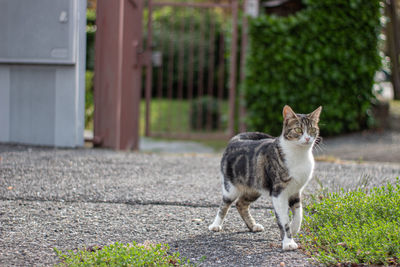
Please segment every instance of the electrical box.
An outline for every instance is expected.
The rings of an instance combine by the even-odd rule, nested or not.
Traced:
[[[86,0],[0,0],[0,142],[6,142],[68,147],[83,146],[84,116],[86,35]]]

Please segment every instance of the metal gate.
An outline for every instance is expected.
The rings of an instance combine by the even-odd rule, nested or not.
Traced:
[[[148,0],[148,12],[144,15],[147,25],[145,36],[146,50],[143,57],[147,59],[146,73],[141,104],[141,125],[146,136],[198,139],[205,138],[228,138],[234,134],[235,122],[235,105],[237,81],[238,59],[238,0],[203,2],[192,2],[180,1],[172,2]]]

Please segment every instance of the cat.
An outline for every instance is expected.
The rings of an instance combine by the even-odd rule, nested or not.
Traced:
[[[319,119],[322,108],[321,106],[309,114],[296,114],[287,104],[283,109],[283,125],[282,134],[278,137],[273,137],[267,134],[258,132],[250,132],[238,134],[231,139],[223,154],[221,162],[222,184],[222,203],[214,221],[208,228],[212,231],[221,231],[224,219],[232,204],[237,200],[236,208],[250,231],[257,232],[265,230],[262,225],[257,224],[249,212],[249,206],[263,194],[268,192],[272,199],[273,207],[281,235],[283,250],[296,250],[298,246],[292,237],[300,230],[302,217],[301,192],[311,178],[315,164],[312,152],[313,145],[319,137]],[[289,215],[289,207],[293,214],[291,223]]]

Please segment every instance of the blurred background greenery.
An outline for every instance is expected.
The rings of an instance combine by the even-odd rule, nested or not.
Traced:
[[[323,135],[334,135],[376,127],[385,126],[380,121],[391,112],[397,110],[398,102],[383,95],[382,84],[391,87],[390,41],[394,38],[386,31],[391,23],[385,3],[380,0],[291,0],[278,7],[270,4],[277,1],[261,1],[262,6],[259,18],[250,19],[249,42],[245,71],[246,77],[245,82],[239,86],[245,96],[244,101],[248,115],[244,118],[249,130],[265,131],[275,135],[280,133],[282,116],[281,109],[286,104],[291,105],[295,111],[302,113],[310,112],[320,105],[323,107],[321,128]],[[154,23],[153,45],[162,52],[165,63],[169,52],[169,41],[173,40],[173,54],[177,56],[182,46],[187,47],[194,37],[197,42],[202,42],[200,27],[209,28],[212,22],[215,27],[214,56],[216,62],[221,39],[230,40],[229,13],[217,12],[210,12],[203,14],[195,12],[177,12],[167,8],[154,10],[153,17]],[[151,116],[152,128],[180,127],[184,129],[190,129],[197,124],[190,110],[195,111],[198,105],[190,106],[187,100],[188,96],[184,91],[180,98],[176,89],[180,81],[176,70],[172,78],[166,70],[159,75],[153,72]],[[96,0],[89,0],[87,14],[87,55],[85,128],[93,129],[93,85]],[[227,122],[227,74],[224,80],[223,101],[217,112],[213,112],[225,126]],[[208,63],[201,66],[199,54],[194,53],[194,76],[198,75],[201,67],[206,79],[210,69]],[[199,103],[206,101],[205,109],[216,110],[211,97],[195,100]],[[166,102],[169,79],[172,79],[173,90],[171,103]],[[189,27],[192,22],[195,35],[181,34],[181,27]],[[188,83],[188,62],[184,61],[183,85]],[[229,48],[223,55],[225,64],[223,72],[228,70]],[[204,42],[205,55],[209,57],[212,52],[209,42]],[[158,115],[168,113],[176,119],[172,123]],[[141,134],[144,127],[144,102],[141,106]],[[157,85],[160,79],[164,80],[161,89]],[[171,113],[176,107],[184,111]],[[379,79],[375,78],[377,73],[381,74]],[[383,112],[379,111],[383,104]]]

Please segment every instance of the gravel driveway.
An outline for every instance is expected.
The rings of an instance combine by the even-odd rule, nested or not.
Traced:
[[[0,150],[0,266],[49,266],[58,262],[53,248],[64,250],[93,245],[103,246],[115,242],[166,242],[175,250],[195,262],[205,255],[204,266],[278,266],[282,261],[288,266],[310,266],[307,257],[299,251],[283,253],[280,248],[279,231],[271,214],[271,204],[269,199],[263,198],[254,205],[253,213],[255,218],[266,227],[266,232],[250,234],[234,209],[228,214],[224,230],[219,233],[210,233],[207,228],[215,216],[220,199],[220,187],[218,175],[220,154],[182,154],[117,152],[98,149],[55,149],[6,145],[2,144]],[[400,174],[400,165],[392,163],[357,163],[347,162],[343,164],[318,162],[314,178],[306,190],[305,195],[321,190],[321,184],[330,190],[335,190],[339,187],[353,188],[366,181],[371,186],[394,181]]]

